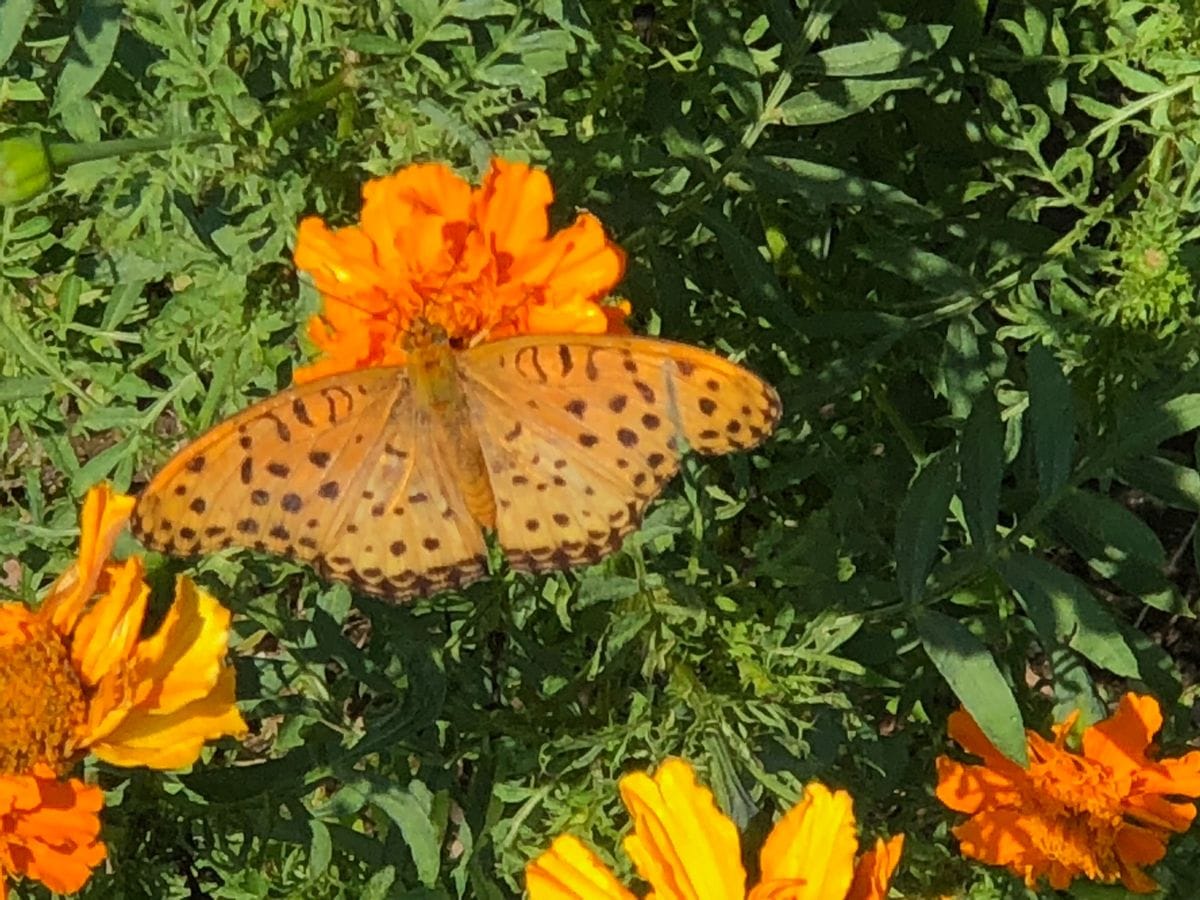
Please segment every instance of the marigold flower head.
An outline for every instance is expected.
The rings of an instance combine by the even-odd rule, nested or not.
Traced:
[[[56,580],[37,611],[15,602],[0,604],[0,890],[10,874],[39,879],[57,891],[76,891],[105,853],[97,838],[102,792],[75,780],[59,780],[87,752],[115,765],[181,768],[196,761],[204,741],[245,732],[246,726],[235,706],[234,670],[225,660],[231,613],[184,577],[177,582],[175,599],[156,633],[143,639],[141,633],[149,592],[140,558],[111,561],[111,548],[133,509],[133,500],[104,486],[90,490],[83,506],[79,558]]]
[[[620,794],[633,819],[633,832],[623,843],[641,878],[651,884],[653,900],[882,900],[886,895],[903,846],[903,835],[877,841],[875,848],[856,862],[858,843],[851,799],[846,791],[831,791],[816,781],[807,786],[804,799],[777,822],[760,851],[760,880],[747,894],[738,835],[734,823],[718,810],[711,791],[697,784],[693,768],[682,759],[669,759],[651,776],[639,771],[620,780]],[[635,895],[623,886],[601,860],[577,838],[564,834],[525,869],[530,900],[634,900]]]
[[[1195,804],[1168,797],[1200,797],[1200,751],[1161,761],[1149,758],[1152,740],[1163,724],[1160,708],[1154,697],[1125,694],[1112,717],[1084,730],[1079,753],[1065,745],[1078,714],[1055,726],[1053,741],[1027,731],[1029,767],[1025,770],[999,753],[965,711],[951,714],[948,734],[968,752],[981,758],[983,764],[971,765],[939,757],[937,797],[950,808],[971,817],[953,830],[964,855],[1012,870],[1032,888],[1044,877],[1054,889],[1066,889],[1077,876],[1104,883],[1120,882],[1134,893],[1152,893],[1158,885],[1143,869],[1163,858],[1170,833],[1186,831],[1195,816]]]
[[[494,159],[480,187],[473,188],[444,164],[416,164],[364,185],[360,224],[332,230],[319,217],[301,221],[294,256],[297,267],[310,273],[323,298],[323,310],[310,320],[308,334],[323,356],[294,374],[297,382],[368,366],[403,364],[406,341],[417,321],[441,330],[458,347],[515,334],[624,332],[628,303],[607,304],[600,302],[618,282],[624,269],[624,255],[606,236],[598,219],[584,212],[569,226],[550,236],[547,212],[554,195],[547,174],[523,164]]]

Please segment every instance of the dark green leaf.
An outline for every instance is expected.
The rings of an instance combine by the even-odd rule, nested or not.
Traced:
[[[834,122],[852,116],[865,110],[881,98],[892,92],[920,87],[925,84],[927,78],[916,77],[902,79],[880,80],[859,80],[829,81],[811,90],[802,91],[788,98],[774,110],[774,118],[784,126],[809,126]]]
[[[1037,343],[1029,352],[1027,363],[1029,379],[1029,412],[1039,489],[1042,497],[1050,497],[1065,486],[1069,479],[1074,451],[1074,413],[1070,384],[1049,349]]]
[[[907,600],[914,601],[921,597],[927,577],[936,556],[950,504],[957,482],[957,460],[952,452],[944,452],[929,461],[913,481],[901,506],[897,521],[895,540],[896,576],[901,595]]]
[[[887,74],[929,57],[944,45],[951,33],[951,27],[946,25],[920,25],[903,28],[887,33],[879,33],[864,41],[831,47],[817,54],[823,74],[835,77],[860,77]]]
[[[1050,563],[1029,554],[1019,553],[998,563],[999,572],[1019,598],[1048,648],[1057,642],[1066,644],[1095,664],[1123,677],[1139,678],[1137,661],[1108,611],[1082,582]]]
[[[986,547],[994,543],[999,515],[1000,490],[1003,475],[1004,433],[998,405],[992,391],[986,390],[976,398],[973,408],[965,424],[960,443],[959,455],[961,488],[960,497],[969,534],[975,544]]]
[[[916,626],[923,648],[965,709],[980,727],[985,735],[1001,753],[1023,766],[1027,764],[1026,743],[1021,715],[1012,691],[990,653],[979,640],[960,622],[935,610],[924,610],[916,617]]]
[[[1049,519],[1056,533],[1082,557],[1094,571],[1157,608],[1177,608],[1180,613],[1187,614],[1165,576],[1166,558],[1162,545],[1153,530],[1124,506],[1105,496],[1078,489],[1069,489]]]

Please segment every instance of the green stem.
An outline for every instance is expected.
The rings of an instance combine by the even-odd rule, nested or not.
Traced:
[[[55,171],[77,163],[126,155],[130,153],[158,151],[204,143],[215,143],[222,140],[219,134],[209,131],[182,136],[117,139],[113,140],[81,143],[50,143],[46,149],[52,166]]]
[[[354,85],[354,69],[345,67],[324,82],[318,85],[298,100],[293,105],[270,118],[269,127],[272,137],[278,137],[286,134],[298,126],[320,115],[331,101]]]

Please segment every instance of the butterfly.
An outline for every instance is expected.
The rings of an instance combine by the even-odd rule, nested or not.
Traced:
[[[132,520],[133,530],[149,548],[186,556],[236,545],[307,561],[324,576],[397,601],[465,586],[488,575],[485,530],[493,533],[511,568],[535,573],[594,563],[620,548],[624,537],[640,524],[644,511],[678,469],[684,445],[709,455],[755,447],[773,431],[782,410],[775,390],[754,374],[707,350],[652,338],[612,335],[522,335],[455,350],[443,338],[412,348],[403,366],[362,368],[293,386],[215,426],[172,458],[140,494]]]

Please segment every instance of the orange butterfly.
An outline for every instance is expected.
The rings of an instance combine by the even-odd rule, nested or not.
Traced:
[[[777,393],[754,374],[712,353],[682,344],[628,335],[521,335],[454,351],[442,335],[410,350],[405,366],[364,368],[294,386],[225,421],[182,450],[158,473],[139,498],[132,527],[148,546],[186,556],[236,545],[310,561],[326,577],[342,580],[362,590],[398,600],[471,584],[488,574],[483,528],[493,532],[513,569],[536,572],[596,562],[620,547],[623,537],[639,525],[646,507],[678,469],[682,440],[701,453],[717,454],[755,447],[772,431],[781,414]]]

